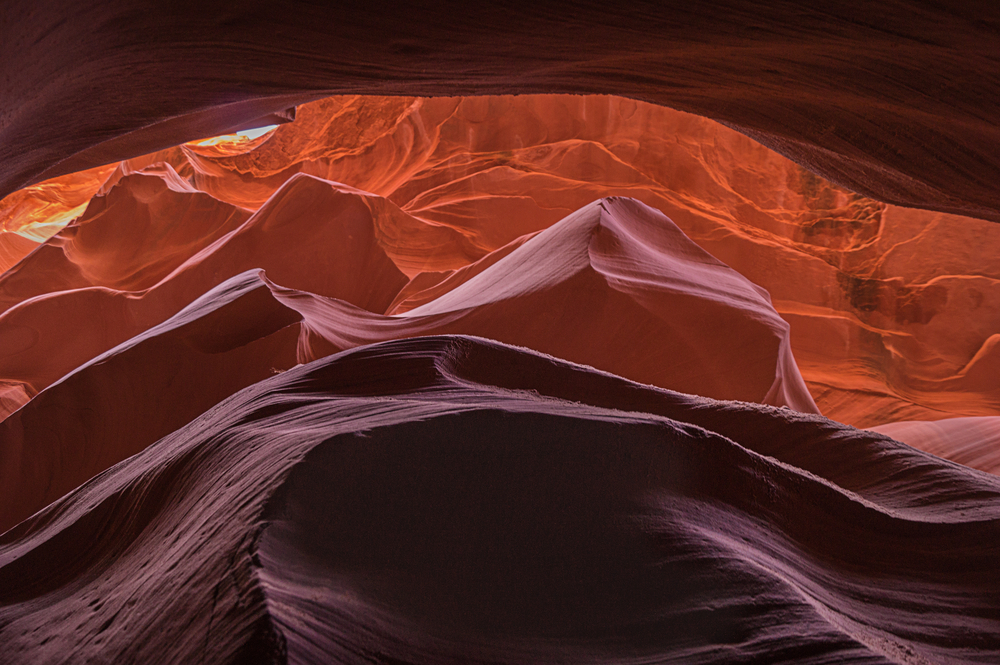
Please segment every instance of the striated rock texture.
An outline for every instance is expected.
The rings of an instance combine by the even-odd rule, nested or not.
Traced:
[[[42,180],[253,124],[272,124],[260,118],[330,94],[458,95],[561,92],[615,94],[656,103],[723,121],[849,188],[890,202],[1000,220],[993,184],[1000,166],[1000,130],[996,126],[1000,57],[994,47],[1000,28],[1000,8],[983,2],[928,3],[917,0],[822,2],[715,0],[708,2],[636,2],[614,7],[586,0],[548,4],[500,2],[472,6],[449,2],[389,8],[378,3],[329,4],[306,2],[187,3],[11,0],[0,7],[0,194]]]
[[[469,337],[426,337],[363,347],[297,368],[249,387],[5,533],[0,542],[0,625],[4,662],[61,662],[66,658],[112,662],[601,662],[903,662],[990,661],[1000,656],[995,604],[1000,582],[1000,480],[947,463],[884,437],[782,409],[709,400],[651,388],[525,350]]]
[[[19,190],[0,200],[0,272],[4,272],[33,250],[37,243],[43,242],[81,215],[92,197],[99,192],[106,179],[115,169],[117,165],[114,164],[70,174]]]
[[[410,14],[369,7],[350,15],[296,3],[189,12],[177,4],[113,6],[89,0],[66,12],[16,1],[0,7],[0,124],[0,192],[28,183],[0,204],[0,662],[994,662],[1000,655],[998,478],[934,456],[997,473],[997,228],[992,222],[877,202],[824,180],[744,136],[750,134],[854,189],[896,201],[996,220],[993,11],[906,3],[833,9],[717,3],[691,8],[575,5],[565,12],[496,5]],[[383,92],[612,91],[713,115],[740,129],[624,97],[335,97],[293,107],[332,90],[373,91]],[[934,86],[973,75],[984,97],[958,104]],[[263,136],[174,143],[250,126],[277,125]],[[415,42],[399,38],[426,24],[435,30]]]
[[[871,428],[871,430],[881,433],[920,449],[970,467],[1000,475],[1000,417],[959,417],[932,422],[924,421],[904,421],[889,423]]]

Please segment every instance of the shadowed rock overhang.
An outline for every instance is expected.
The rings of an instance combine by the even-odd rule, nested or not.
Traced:
[[[418,4],[281,2],[199,3],[10,0],[0,7],[0,196],[40,180],[243,127],[304,102],[337,93],[429,95],[512,94],[550,92],[615,94],[657,103],[722,121],[841,185],[888,202],[1000,221],[994,185],[1000,166],[1000,130],[995,123],[1000,97],[1000,7],[988,3],[895,1],[819,3],[745,1],[627,3],[612,7],[599,2]]]

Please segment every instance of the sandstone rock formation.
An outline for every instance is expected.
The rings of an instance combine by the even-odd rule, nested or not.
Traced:
[[[610,195],[633,197],[663,212],[700,246],[770,292],[776,309],[791,325],[792,351],[823,414],[862,427],[903,420],[998,414],[1000,396],[990,377],[997,325],[996,256],[1000,233],[990,222],[880,204],[830,184],[752,141],[709,120],[619,98],[542,96],[510,98],[333,98],[300,107],[296,120],[255,141],[185,145],[123,162],[109,175],[100,172],[101,190],[92,207],[72,227],[0,281],[0,300],[10,305],[51,290],[83,287],[146,288],[256,212],[297,173],[337,182],[341,192],[362,191],[379,195],[359,199],[370,211],[379,245],[411,283],[399,292],[391,312],[400,313],[454,288],[476,260],[492,263],[531,232],[540,231],[594,200]],[[102,351],[171,316],[210,287],[245,269],[263,266],[280,285],[336,296],[330,288],[272,273],[280,259],[240,260],[213,280],[181,278],[187,285],[151,318],[129,313],[134,325],[107,325]],[[298,244],[295,233],[312,233],[307,208],[328,206],[315,193],[285,190],[280,199],[304,207],[288,211],[302,226],[283,230],[285,253],[319,246],[319,239]],[[64,363],[45,363],[50,377],[27,384],[24,372],[0,375],[32,394],[94,354],[92,348]],[[109,281],[86,272],[99,264],[106,270],[133,271]],[[55,358],[70,345],[63,330],[44,356]],[[51,278],[20,280],[19,273],[38,275],[44,262]],[[244,241],[233,242],[234,256],[253,254]],[[177,234],[165,245],[155,228]],[[22,355],[23,361],[40,371],[42,364]],[[129,283],[138,267],[145,282]],[[105,238],[129,235],[120,245]],[[105,231],[87,230],[98,219]],[[928,251],[938,252],[936,261],[924,260]]]
[[[178,428],[233,392],[275,373],[350,348],[392,339],[458,332],[496,339],[602,369],[646,383],[703,395],[793,407],[801,412],[818,412],[796,368],[788,343],[788,327],[771,307],[767,294],[695,246],[665,217],[633,200],[609,199],[587,206],[483,268],[475,263],[445,295],[397,316],[376,314],[387,305],[391,289],[372,302],[370,294],[402,284],[401,275],[384,270],[388,259],[373,240],[375,225],[368,216],[351,225],[361,196],[340,193],[331,183],[300,175],[293,178],[260,212],[228,236],[228,248],[250,229],[268,228],[292,195],[304,196],[305,210],[340,211],[331,223],[292,214],[333,237],[315,243],[316,247],[348,249],[349,255],[305,261],[309,254],[287,255],[274,271],[251,270],[216,286],[212,280],[232,264],[215,261],[222,251],[197,253],[188,263],[193,277],[182,270],[114,311],[124,294],[92,289],[63,291],[12,309],[5,316],[13,332],[22,312],[35,313],[36,336],[57,346],[30,345],[7,361],[8,378],[41,392],[0,424],[6,454],[0,465],[0,528],[10,527],[88,479]],[[138,322],[154,320],[182,295],[200,287],[212,289],[166,322],[140,332]],[[346,278],[333,293],[318,294],[274,283],[269,275],[287,276],[294,285],[328,285],[339,273]],[[53,307],[65,313],[82,306],[78,325],[69,330],[43,323]],[[280,243],[268,243],[266,250],[237,252],[242,261],[281,261]],[[110,301],[99,321],[88,323],[83,315],[92,296]],[[134,336],[103,354],[109,339],[90,332],[109,328]],[[53,385],[37,365],[49,371],[75,362],[81,363]],[[362,285],[367,309],[351,302]],[[301,240],[301,233],[280,235]]]
[[[963,417],[943,419],[938,421],[904,421],[889,423],[871,428],[870,430],[885,434],[914,447],[973,468],[1000,475],[1000,419],[993,417]]]
[[[107,659],[122,662],[295,662],[340,661],[615,662],[640,657],[706,662],[761,660],[887,662],[991,660],[1000,652],[995,607],[1000,519],[1000,480],[938,460],[890,439],[787,410],[715,401],[662,391],[528,351],[468,337],[428,337],[368,346],[297,368],[253,385],[9,531],[0,545],[3,660]]]
[[[617,94],[722,120],[846,187],[896,203],[998,220],[993,181],[999,166],[1000,131],[996,125],[1000,59],[994,47],[1000,24],[1000,8],[979,2],[926,3],[915,0],[821,3],[715,0],[695,6],[688,2],[639,2],[614,7],[584,0],[543,7],[534,3],[412,5],[388,10],[380,4],[320,5],[305,1],[183,4],[143,0],[128,3],[13,0],[0,7],[0,62],[5,63],[0,85],[0,194],[35,182],[242,127],[274,124],[273,114],[331,94],[445,95],[551,93]]]
[[[998,351],[1000,215],[995,190],[1000,15],[984,5],[743,3],[531,6],[482,5],[397,9],[257,3],[192,11],[175,3],[12,3],[0,10],[0,662],[445,663],[584,662],[992,662],[1000,659],[1000,489]],[[213,135],[262,125],[248,137]]]

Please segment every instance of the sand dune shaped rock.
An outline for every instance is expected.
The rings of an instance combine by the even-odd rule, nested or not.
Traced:
[[[0,573],[0,662],[894,662],[997,662],[998,479],[873,433],[788,409],[667,392],[664,387],[816,410],[884,434],[995,473],[999,300],[997,179],[998,13],[982,3],[842,2],[834,6],[728,1],[608,7],[599,3],[407,7],[248,3],[237,6],[12,0],[0,5],[0,193],[0,289],[0,418],[0,495]],[[286,123],[248,150],[179,142],[269,123]],[[746,139],[747,135],[810,168],[810,173]],[[657,104],[716,118],[741,134]],[[551,93],[618,93],[618,98],[559,96]],[[334,92],[390,95],[319,100]],[[531,92],[539,97],[444,97]]]
[[[771,307],[766,294],[693,244],[663,216],[635,201],[611,199],[594,203],[533,238],[435,301],[398,316],[375,314],[346,301],[283,286],[259,269],[245,272],[212,289],[174,317],[83,363],[0,423],[5,454],[3,466],[4,506],[0,526],[10,526],[95,474],[167,434],[233,392],[278,371],[350,348],[386,340],[446,333],[475,334],[538,350],[651,384],[724,399],[741,399],[817,412],[788,349],[787,328]],[[62,308],[80,290],[62,296]],[[309,186],[328,187],[324,182],[308,179]],[[355,273],[366,288],[367,272]],[[144,297],[155,302],[157,288]]]
[[[155,663],[206,658],[218,662],[312,662],[332,659],[491,662],[640,662],[651,658],[702,661],[888,662],[989,661],[1000,651],[994,608],[1000,520],[1000,485],[996,478],[943,462],[885,437],[782,409],[709,400],[650,388],[532,352],[469,337],[428,337],[367,346],[303,366],[255,384],[6,533],[0,546],[0,633],[6,646],[0,661],[58,662],[65,654]]]
[[[369,197],[308,176],[295,177],[253,216],[196,191],[174,192],[159,174],[131,174],[88,211],[82,220],[60,233],[0,279],[0,290],[12,305],[0,317],[0,342],[7,352],[0,358],[0,376],[33,394],[98,355],[168,319],[211,288],[248,269],[262,268],[285,284],[382,312],[407,280],[378,243],[378,229],[371,219],[376,213],[392,219],[392,212],[372,211],[368,206]],[[131,240],[116,242],[118,235]]]
[[[417,305],[403,302],[421,290],[421,302],[443,294],[471,266],[527,234],[543,230],[591,201],[608,196],[629,196],[662,211],[696,243],[770,293],[776,310],[792,325],[791,345],[810,390],[825,415],[861,427],[899,420],[996,415],[1000,402],[991,376],[995,345],[990,340],[1000,324],[996,246],[1000,246],[1000,228],[991,222],[882,204],[826,181],[738,133],[709,120],[628,99],[596,96],[539,95],[518,97],[421,98],[341,96],[300,106],[297,119],[252,142],[180,145],[119,163],[93,202],[95,211],[114,196],[126,201],[132,176],[143,174],[171,181],[176,198],[185,190],[203,192],[245,214],[256,212],[294,177],[314,177],[385,198],[366,197],[381,245],[411,282],[398,296],[399,312]],[[54,289],[82,268],[65,265],[31,289]],[[115,232],[76,231],[108,242],[130,228],[127,215],[106,225]],[[36,272],[24,266],[8,281],[9,303],[19,301],[16,274]],[[115,255],[107,248],[84,261]],[[304,186],[296,198],[320,194]],[[126,209],[112,206],[101,219]],[[165,255],[176,255],[178,248],[163,247]],[[175,302],[174,313],[190,300]]]

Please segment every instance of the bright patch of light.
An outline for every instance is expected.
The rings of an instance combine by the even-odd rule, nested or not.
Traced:
[[[49,215],[43,220],[27,224],[13,232],[37,243],[43,243],[85,212],[89,201],[80,205],[68,210]]]
[[[202,146],[207,146],[248,142],[252,141],[272,131],[278,127],[277,125],[270,125],[262,127],[249,129],[230,134],[213,137],[199,141],[191,142],[195,145]]]
[[[237,136],[242,136],[252,140],[267,133],[276,129],[279,125],[269,125],[267,126],[241,131],[236,133]]]

